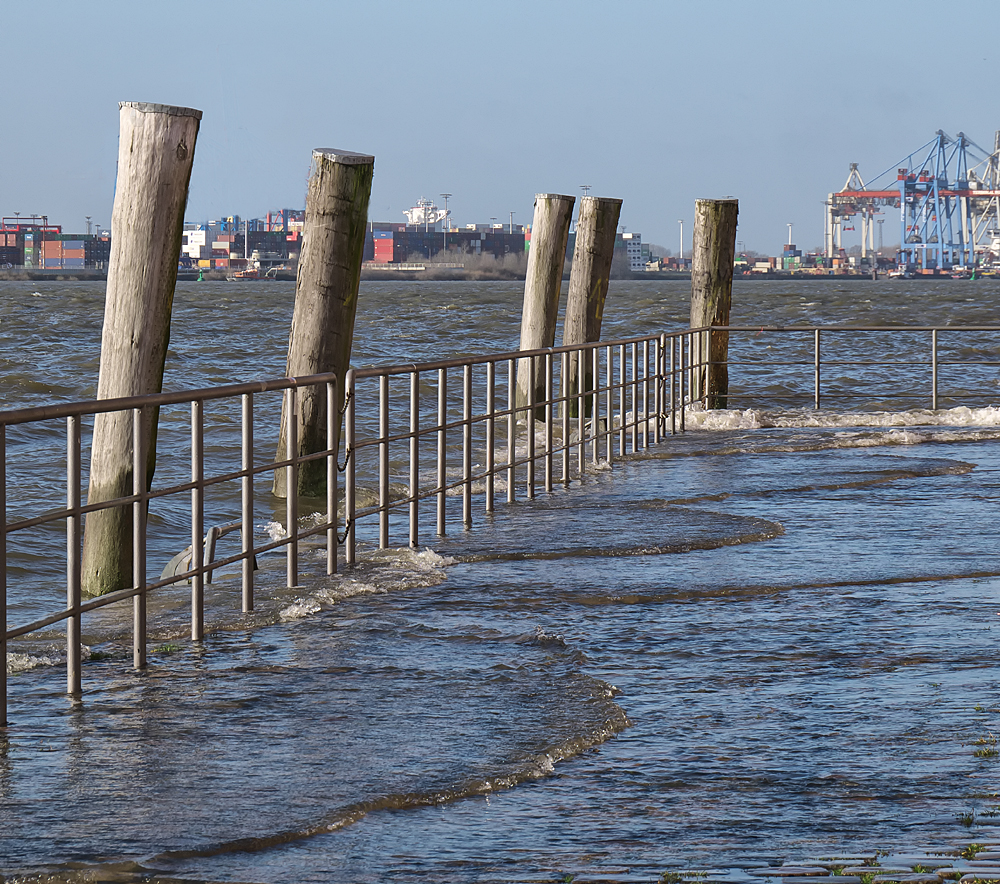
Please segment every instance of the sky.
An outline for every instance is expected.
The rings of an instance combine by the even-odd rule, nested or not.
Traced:
[[[184,4],[48,0],[43,4],[4,2],[0,38],[4,88],[0,92],[0,215],[43,213],[68,232],[84,232],[88,215],[102,227],[110,226],[118,143],[118,101],[143,101],[202,109],[186,218],[192,222],[303,206],[312,149],[330,146],[376,156],[370,219],[397,222],[417,199],[451,192],[452,223],[530,221],[536,192],[622,197],[622,226],[676,252],[682,227],[689,250],[695,199],[735,196],[740,202],[739,247],[774,254],[789,237],[806,249],[822,245],[824,199],[843,186],[854,161],[867,181],[931,139],[938,128],[991,149],[1000,118],[991,99],[999,51],[989,31],[994,4],[969,0],[948,14],[940,1],[612,0],[454,2],[377,0],[280,0]],[[886,246],[896,219],[887,218]]]

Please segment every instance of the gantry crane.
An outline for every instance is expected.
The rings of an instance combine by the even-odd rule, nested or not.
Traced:
[[[841,191],[830,194],[826,204],[825,247],[827,257],[833,257],[842,247],[842,233],[857,215],[861,218],[863,256],[874,249],[875,217],[883,207],[900,209],[900,236],[899,263],[927,269],[950,269],[957,265],[975,266],[1000,262],[1000,131],[995,135],[993,152],[987,153],[961,132],[954,139],[939,129],[932,140],[865,184],[855,163],[851,164],[848,180]],[[969,167],[969,153],[981,160],[977,165]],[[895,183],[888,177],[893,167],[897,170]]]

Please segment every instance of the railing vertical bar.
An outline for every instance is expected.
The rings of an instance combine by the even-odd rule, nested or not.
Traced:
[[[81,693],[81,635],[82,629],[81,616],[78,610],[81,600],[81,517],[78,512],[67,517],[67,608],[76,612],[67,619],[67,694],[77,694]],[[67,508],[72,511],[78,510],[81,504],[81,423],[79,414],[67,417]],[[6,666],[6,657],[0,657],[0,665]],[[6,621],[1,624],[6,630]]]
[[[466,528],[472,527],[472,507],[471,503],[472,483],[472,401],[473,397],[472,366],[468,363],[464,365],[463,382],[463,523]]]
[[[447,369],[441,367],[438,371],[437,445],[436,479],[437,483],[436,508],[436,531],[438,536],[444,536],[446,532],[446,475],[447,443],[445,426],[447,422]]]
[[[669,379],[669,399],[671,435],[676,435],[677,431],[677,423],[676,419],[677,411],[676,384],[677,360],[677,350],[678,338],[675,336],[670,338],[669,352],[670,352],[669,364],[670,368]]]
[[[820,334],[820,329],[816,328],[814,331],[814,370],[815,374],[814,385],[814,407],[818,410],[821,404],[821,352],[820,347],[821,341]]]
[[[646,450],[649,446],[649,417],[650,413],[649,406],[650,402],[649,389],[650,378],[649,371],[649,340],[642,341],[642,391],[643,419],[641,437],[641,447]]]
[[[338,407],[339,377],[326,384],[326,411],[327,419],[326,436],[328,453],[326,458],[327,472],[326,488],[327,492],[327,574],[332,575],[338,571],[338,521],[339,471],[338,464],[339,448],[338,441],[340,417]]]
[[[605,403],[606,421],[604,437],[606,459],[609,465],[613,462],[613,457],[613,347],[609,345],[605,348],[606,378]]]
[[[386,549],[389,544],[389,446],[388,440],[389,432],[389,375],[382,375],[379,380],[379,549]]]
[[[585,351],[581,349],[574,352],[573,356],[576,368],[577,389],[576,394],[577,436],[577,464],[578,474],[582,478],[585,472],[586,460],[586,406],[586,372],[584,362]]]
[[[537,379],[537,362],[535,358],[527,359],[528,371],[528,397],[526,417],[526,444],[527,450],[526,493],[527,499],[533,499],[535,495],[535,462],[536,456],[535,433],[535,413],[537,405],[536,387]]]
[[[291,461],[286,473],[286,511],[287,531],[289,542],[286,548],[286,583],[289,588],[298,585],[298,425],[298,399],[296,387],[286,390],[288,422],[286,437],[286,459]]]
[[[515,478],[516,432],[516,362],[511,358],[508,362],[508,407],[507,430],[507,503],[513,503],[516,498]]]
[[[146,447],[147,443],[142,408],[134,408],[133,413],[133,493],[138,499],[133,502],[133,586],[137,591],[133,598],[133,667],[138,670],[146,669],[146,637],[147,633],[146,608],[147,563],[146,558],[146,491]]]
[[[191,428],[192,432],[191,455],[191,466],[193,483],[191,507],[191,533],[192,549],[191,568],[193,572],[191,579],[191,641],[202,641],[204,636],[204,488],[203,484],[204,470],[203,444],[204,438],[203,401],[196,399],[191,402]]]
[[[931,333],[931,351],[932,373],[932,410],[938,410],[938,329],[933,329]]]
[[[631,448],[633,455],[638,449],[639,400],[637,387],[638,373],[638,350],[637,345],[634,341],[631,345],[631,381],[630,385],[631,421]]]
[[[592,402],[591,413],[591,432],[592,462],[595,466],[599,463],[600,455],[599,449],[600,441],[600,397],[599,348],[593,347],[590,351],[592,382],[591,398]]]
[[[348,565],[353,565],[356,561],[356,460],[355,456],[356,430],[356,384],[354,370],[348,370],[345,394],[346,402],[345,437],[345,465],[346,469],[345,484],[345,531],[346,537],[345,560]]]
[[[662,341],[662,336],[654,341],[653,351],[653,411],[654,417],[653,442],[658,445],[661,438],[661,422],[663,418],[662,361],[663,349],[661,345]]]
[[[486,418],[486,449],[485,453],[486,465],[485,513],[490,513],[494,511],[495,477],[495,414],[496,406],[495,399],[496,365],[492,360],[487,363]]]
[[[553,426],[554,370],[554,361],[552,353],[546,353],[545,358],[545,446],[544,465],[545,489],[547,493],[553,492],[553,446],[554,430]]]
[[[626,412],[626,380],[627,376],[626,365],[626,353],[625,344],[620,344],[619,349],[619,429],[618,437],[619,457],[624,458],[626,451],[626,429],[627,425]]]
[[[560,379],[562,430],[562,485],[568,485],[570,480],[570,400],[571,395],[570,384],[570,353],[566,351],[561,354],[561,375]]]
[[[685,386],[685,341],[688,336],[685,332],[678,337],[678,366],[679,370],[678,377],[678,405],[680,412],[680,430],[682,434],[686,431],[686,409]]]
[[[6,637],[7,621],[7,524],[6,505],[7,499],[6,484],[6,425],[0,422],[0,664],[0,724],[0,728],[7,728],[9,721],[8,715],[7,666],[7,641]]]
[[[253,393],[244,393],[241,399],[241,468],[244,474],[241,479],[241,546],[243,558],[241,564],[242,610],[245,614],[254,610],[254,600],[253,517],[253,477],[252,472],[254,465]]]
[[[419,372],[413,371],[410,375],[410,432],[409,449],[410,453],[409,476],[409,544],[412,549],[419,546],[419,502],[417,498],[419,490]]]

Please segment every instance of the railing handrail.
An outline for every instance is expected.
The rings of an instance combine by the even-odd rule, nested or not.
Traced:
[[[87,400],[44,406],[6,410],[0,410],[0,425],[14,425],[35,421],[127,410],[137,408],[221,399],[252,393],[279,391],[302,386],[309,386],[334,380],[337,376],[332,371],[308,376],[290,377],[205,388],[134,396]]]

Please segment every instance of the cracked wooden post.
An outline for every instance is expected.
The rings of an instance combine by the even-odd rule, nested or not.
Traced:
[[[337,406],[342,409],[351,351],[374,163],[374,156],[328,148],[314,149],[306,202],[306,213],[287,363],[286,376],[293,377],[329,372],[337,373]],[[298,455],[326,450],[326,387],[311,387],[298,390],[296,422]],[[306,496],[325,495],[327,466],[324,458],[298,465],[298,494]],[[283,408],[276,459],[285,460],[287,416]],[[273,493],[279,497],[287,497],[285,469],[274,471]],[[342,422],[336,421],[338,444]]]
[[[599,341],[605,301],[607,296],[617,228],[622,204],[621,199],[584,196],[581,200],[563,330],[563,346],[574,345]],[[571,355],[569,362],[568,390],[575,392],[579,389],[577,378],[578,360]],[[591,358],[585,358],[585,390],[593,390],[593,366]],[[572,414],[576,414],[576,398],[568,403]],[[591,397],[585,397],[588,413],[592,405]]]
[[[555,194],[536,194],[521,321],[520,351],[554,347],[558,310],[558,304],[569,231],[575,197]],[[517,370],[517,406],[522,408],[530,401],[528,388],[530,365],[527,359],[520,359]],[[536,362],[535,402],[544,402],[545,396],[544,359],[538,358]],[[539,407],[539,414],[544,414],[544,408]]]
[[[738,213],[738,199],[697,200],[693,239],[690,327],[729,326]],[[727,408],[728,386],[728,331],[713,331],[707,334],[707,349],[694,341],[692,354],[696,361],[707,361],[708,365],[696,372],[699,388],[694,398],[701,398],[709,409]]]
[[[112,242],[108,273],[98,390],[99,399],[156,393],[161,391],[186,203],[201,110],[147,103],[123,102],[120,107],[120,132],[117,181],[112,217]],[[132,504],[86,515],[82,565],[82,584],[85,594],[98,595],[132,585]],[[132,412],[95,415],[87,502],[91,504],[129,495],[133,493]],[[156,456],[157,410],[149,409],[148,425],[147,489],[152,480]]]

